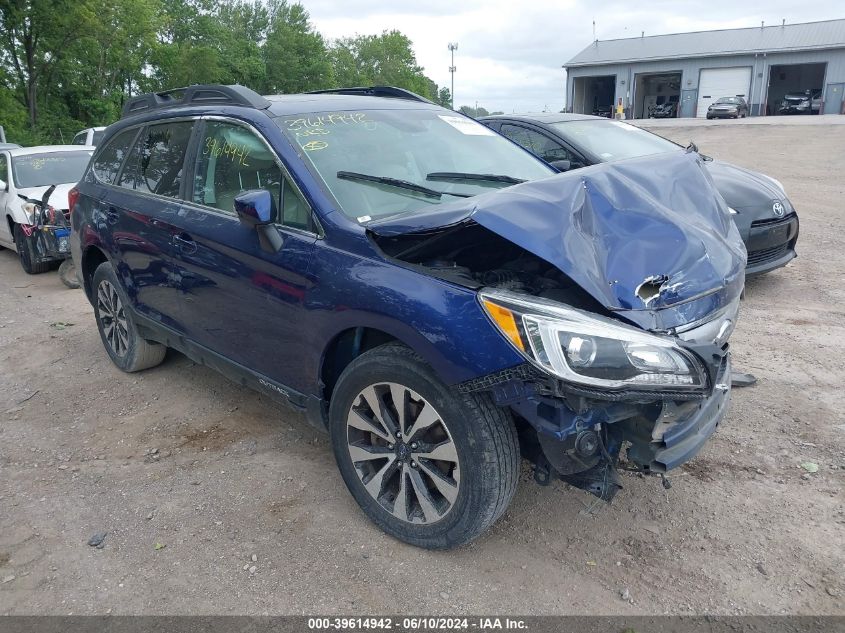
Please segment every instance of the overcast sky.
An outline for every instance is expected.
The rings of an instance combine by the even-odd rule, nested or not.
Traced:
[[[592,41],[592,21],[596,21],[596,37],[601,40],[638,36],[700,30],[759,26],[762,19],[768,25],[812,21],[845,17],[845,6],[838,0],[797,1],[793,0],[742,1],[708,0],[636,0],[624,2],[613,0],[530,0],[430,0],[404,3],[385,0],[299,0],[309,12],[317,29],[328,38],[375,33],[396,28],[411,38],[419,62],[429,77],[442,86],[450,85],[448,42],[459,42],[455,60],[455,106],[480,104],[491,111],[520,112],[549,110],[558,111],[564,106],[565,74],[561,66]]]

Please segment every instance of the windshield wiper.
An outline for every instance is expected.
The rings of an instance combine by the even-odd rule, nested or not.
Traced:
[[[457,172],[432,172],[427,175],[426,180],[449,180],[472,181],[476,181],[499,182],[511,184],[519,184],[525,182],[525,180],[505,175]]]
[[[356,172],[344,171],[338,171],[336,177],[340,179],[359,181],[387,185],[416,192],[429,197],[437,198],[441,198],[443,194],[458,197],[472,197],[473,194],[468,194],[448,192],[444,192],[433,189],[405,180],[382,176],[375,176]]]

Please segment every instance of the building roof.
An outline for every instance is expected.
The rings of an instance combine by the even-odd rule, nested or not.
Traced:
[[[564,68],[637,61],[772,52],[845,48],[845,19],[805,23],[672,34],[599,41],[593,42],[565,64]]]

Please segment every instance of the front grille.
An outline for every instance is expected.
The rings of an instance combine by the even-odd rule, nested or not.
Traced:
[[[786,243],[777,246],[748,253],[747,266],[753,266],[762,264],[776,260],[783,256],[787,253],[789,247]]]
[[[779,218],[771,218],[753,221],[751,224],[751,228],[766,227],[776,226],[782,224],[789,224],[794,218],[796,213],[791,213]]]

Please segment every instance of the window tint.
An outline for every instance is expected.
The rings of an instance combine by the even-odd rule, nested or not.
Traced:
[[[113,183],[117,174],[133,140],[137,133],[137,129],[131,129],[120,133],[112,139],[109,143],[97,156],[93,163],[92,169],[99,180],[109,184]],[[74,142],[76,145],[76,138]]]
[[[505,136],[527,149],[547,162],[559,160],[575,160],[575,157],[563,146],[545,135],[530,129],[520,126],[508,124],[503,124],[501,128],[501,133]]]
[[[99,144],[102,139],[104,133],[103,129],[98,131],[94,131],[93,133],[93,137],[92,142],[91,144],[95,146]]]
[[[193,122],[177,122],[150,126],[143,131],[131,152],[118,185],[163,196],[174,197],[179,196],[185,154],[189,143],[193,125]]]
[[[260,138],[243,126],[221,122],[207,122],[197,154],[193,202],[215,208],[223,212],[234,215],[234,198],[245,190],[265,189],[271,192],[279,209],[283,177],[275,156]]]

